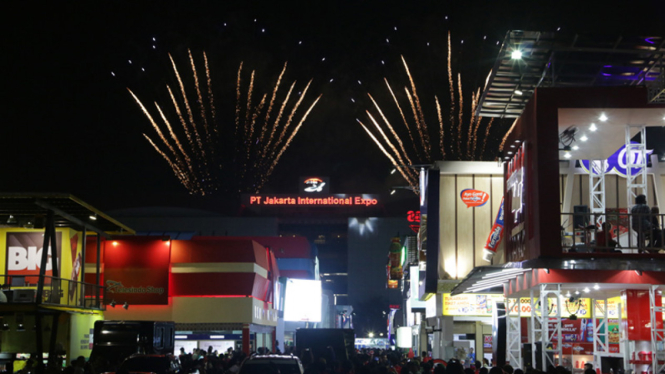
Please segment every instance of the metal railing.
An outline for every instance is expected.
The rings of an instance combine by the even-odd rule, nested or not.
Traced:
[[[665,253],[665,233],[663,229],[665,222],[665,214],[634,214],[618,211],[608,212],[602,215],[587,213],[562,213],[561,238],[561,244],[563,252],[572,253],[593,253],[597,252],[614,253]]]
[[[13,275],[0,274],[0,284],[2,284],[2,290],[6,297],[8,303],[33,303],[65,307],[104,310],[103,298],[105,291],[105,287],[89,283],[81,282],[63,278],[48,276],[43,276],[43,289],[41,299],[38,299],[38,288],[40,279],[39,275]]]

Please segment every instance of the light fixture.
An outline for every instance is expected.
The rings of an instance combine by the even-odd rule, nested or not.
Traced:
[[[565,293],[565,297],[570,298],[571,296],[571,294],[569,290],[568,290],[566,294]]]
[[[544,270],[548,275],[550,272],[549,268],[544,268]]]
[[[597,129],[596,125],[594,124],[596,123],[591,123],[590,127],[589,128],[590,131],[595,132]]]
[[[382,338],[383,334],[384,333],[379,333],[379,337],[380,335]]]
[[[572,145],[572,150],[579,150],[579,146],[575,145],[573,147]]]
[[[394,190],[391,190],[390,195],[392,195],[396,193],[396,190],[392,189]]]
[[[511,148],[515,148],[515,145],[511,144],[510,147]]]
[[[523,95],[523,92],[520,90],[515,90],[514,93],[519,96]]]
[[[27,229],[33,229],[34,227],[34,220],[28,220],[24,225],[23,227]]]
[[[374,333],[373,332],[369,332],[368,335],[369,338],[373,338],[374,337]]]
[[[635,270],[635,272],[638,276],[642,276],[642,271],[640,270]]]
[[[512,155],[514,153],[512,151],[508,151],[507,153],[508,155]]]
[[[600,288],[600,287],[597,283],[593,286],[594,290],[599,290]]]
[[[599,116],[599,120],[603,122],[607,121],[608,117],[604,114],[606,113],[601,113],[600,118]]]
[[[114,300],[112,300],[109,305],[113,308],[115,307],[116,303]]]
[[[579,290],[576,290],[575,293],[575,295],[579,295],[580,294]]]
[[[522,52],[519,50],[514,50],[511,54],[511,58],[514,59],[521,59],[522,57]]]
[[[129,306],[128,302],[125,302],[122,307],[126,310],[127,310]]]
[[[565,153],[564,151],[564,158],[569,159],[572,157],[570,153],[571,152],[566,151]]]
[[[397,170],[396,168],[393,168],[390,173],[390,174],[394,174]]]
[[[590,291],[591,290],[587,287],[585,287],[584,290],[585,293],[589,293]]]
[[[89,219],[93,221],[96,221],[97,219],[97,215],[96,213],[94,214],[89,216]]]
[[[16,224],[17,222],[14,216],[13,215],[9,215],[7,222],[7,224]]]
[[[113,246],[117,246],[118,244],[118,242],[116,241],[114,241],[112,242]]]
[[[588,139],[589,138],[585,135],[583,135],[580,139],[581,141],[586,142]]]

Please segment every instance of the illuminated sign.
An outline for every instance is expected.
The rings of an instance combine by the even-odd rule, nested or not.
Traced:
[[[407,214],[407,220],[410,222],[415,222],[420,223],[420,211],[408,211]]]
[[[473,207],[479,207],[484,205],[488,202],[489,198],[489,194],[483,191],[472,189],[465,189],[461,191],[460,196],[461,199],[468,208]]]
[[[43,247],[44,237],[42,232],[6,232],[6,265],[7,275],[19,275],[23,276],[30,275],[38,276],[40,272],[40,268],[43,251]],[[61,232],[56,232],[56,239],[57,246],[56,263],[60,270],[61,265],[61,258],[63,241]],[[50,242],[47,249],[48,257],[44,274],[47,276],[52,276],[52,250]],[[37,283],[39,277],[27,277],[23,278],[16,278],[23,283],[32,284]],[[47,283],[50,283],[50,279],[47,279]]]
[[[606,167],[605,174],[617,174],[625,178],[627,174],[627,163],[628,159],[626,153],[625,144],[606,160],[605,167]],[[654,150],[647,150],[645,152],[647,160],[641,160],[641,153],[634,149],[631,153],[632,163],[635,164],[647,162]],[[588,173],[590,169],[590,160],[581,160],[580,163],[582,168]],[[631,174],[635,175],[640,172],[641,168],[633,166]],[[634,144],[639,144],[638,142],[630,141]]]
[[[524,209],[524,165],[526,148],[525,143],[523,143],[509,164],[507,170],[507,189],[511,197],[511,203],[509,208],[512,213],[516,224],[524,221],[523,213]]]
[[[301,193],[307,194],[326,195],[329,193],[329,177],[300,177],[300,189]]]
[[[247,202],[249,206],[324,206],[328,207],[353,206],[357,206],[370,207],[378,205],[380,199],[375,195],[365,195],[349,196],[348,195],[337,195],[316,197],[312,197],[288,195],[248,195]]]

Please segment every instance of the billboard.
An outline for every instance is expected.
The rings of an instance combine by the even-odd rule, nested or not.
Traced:
[[[168,305],[169,270],[170,260],[170,241],[165,241],[160,238],[147,238],[143,241],[133,237],[131,241],[119,240],[105,243],[104,254],[104,285],[108,288],[104,299],[107,304],[113,301],[119,304],[126,302],[133,305]]]
[[[10,276],[13,275],[34,275],[34,277],[18,278],[12,279],[12,282],[18,282],[22,285],[30,285],[37,284],[40,271],[41,259],[43,252],[43,246],[44,236],[42,231],[36,232],[6,232],[6,274]],[[63,276],[62,271],[62,232],[58,231],[56,234],[56,261],[60,275]],[[48,259],[45,271],[45,276],[53,276],[52,265],[52,249],[50,243],[47,249],[48,253]],[[45,283],[50,285],[50,279],[46,279]]]
[[[321,304],[322,300],[321,285],[321,281],[312,280],[288,279],[286,283],[284,321],[311,322],[321,322]]]

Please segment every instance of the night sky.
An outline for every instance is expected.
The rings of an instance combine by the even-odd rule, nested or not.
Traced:
[[[424,103],[426,117],[435,118],[433,95],[447,96],[446,35],[451,30],[455,70],[462,73],[467,92],[483,85],[507,31],[514,29],[583,33],[649,36],[665,33],[663,1],[624,2],[566,1],[337,1],[208,1],[108,1],[29,3],[4,13],[6,31],[3,38],[2,123],[3,175],[0,179],[0,190],[15,192],[46,191],[71,193],[104,210],[136,206],[187,204],[222,210],[231,197],[198,198],[189,196],[160,157],[141,135],[155,133],[126,90],[127,86],[148,102],[166,100],[165,84],[175,83],[166,53],[172,53],[176,62],[186,68],[188,47],[196,54],[206,51],[209,55],[221,126],[230,129],[234,118],[236,73],[240,60],[257,74],[256,92],[269,92],[285,61],[290,62],[285,78],[303,83],[314,78],[308,99],[324,94],[276,169],[264,192],[296,193],[298,177],[311,174],[331,176],[331,193],[387,193],[391,186],[406,184],[389,173],[392,167],[356,122],[371,105],[365,93],[369,92],[389,108],[383,76],[401,87],[408,83],[398,56],[406,57]],[[495,143],[507,126],[502,123],[490,137]]]

